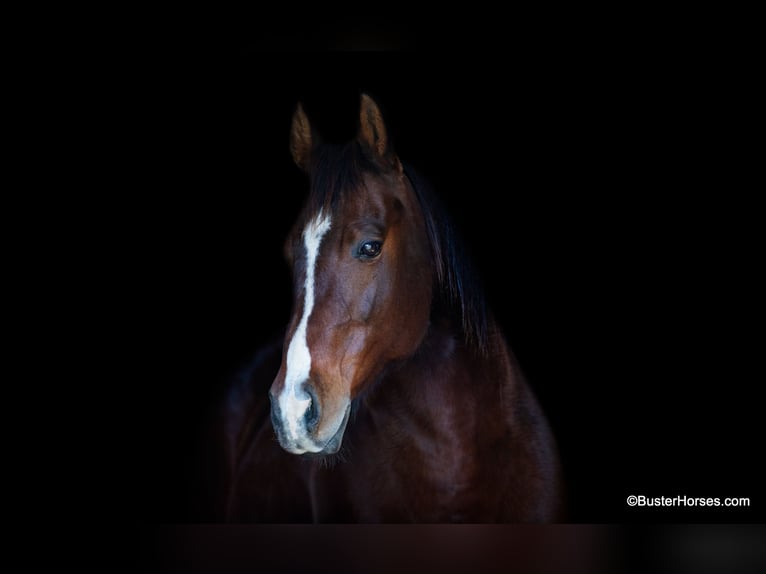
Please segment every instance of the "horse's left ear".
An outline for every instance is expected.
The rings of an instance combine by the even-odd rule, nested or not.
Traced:
[[[358,140],[370,158],[377,162],[382,167],[402,172],[402,165],[393,151],[379,107],[371,97],[363,93],[361,97],[360,120],[360,126]]]

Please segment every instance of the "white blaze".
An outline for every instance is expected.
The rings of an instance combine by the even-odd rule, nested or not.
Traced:
[[[304,289],[304,301],[302,317],[287,349],[285,384],[282,392],[279,397],[279,405],[288,436],[296,442],[299,438],[299,423],[311,402],[310,396],[299,388],[302,383],[308,379],[311,367],[311,357],[306,338],[307,324],[314,305],[315,270],[320,243],[325,233],[330,229],[331,219],[320,211],[318,215],[308,223],[302,234],[307,259]]]

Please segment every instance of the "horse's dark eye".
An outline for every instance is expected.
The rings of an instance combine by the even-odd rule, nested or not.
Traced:
[[[365,241],[360,245],[359,250],[359,256],[364,259],[369,259],[377,257],[381,251],[382,243],[379,241]]]

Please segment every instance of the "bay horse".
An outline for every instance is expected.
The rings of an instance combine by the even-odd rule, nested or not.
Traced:
[[[545,417],[487,306],[475,275],[449,221],[430,189],[394,154],[379,107],[370,96],[362,95],[357,139],[341,146],[321,142],[299,103],[291,121],[290,148],[295,163],[310,176],[310,194],[304,208],[286,242],[285,254],[293,273],[293,311],[283,342],[261,351],[254,362],[230,389],[223,414],[226,464],[225,520],[243,522],[548,522],[562,519],[561,479],[556,445]]]

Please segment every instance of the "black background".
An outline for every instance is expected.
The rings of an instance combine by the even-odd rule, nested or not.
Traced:
[[[752,367],[760,325],[755,304],[755,276],[762,257],[755,246],[758,219],[752,175],[759,159],[751,139],[749,95],[739,76],[709,62],[697,68],[681,57],[648,61],[629,53],[550,51],[534,43],[507,57],[400,53],[275,53],[216,38],[171,47],[138,74],[142,81],[128,88],[138,131],[130,153],[130,252],[138,272],[129,281],[134,320],[140,321],[141,376],[130,387],[140,413],[132,433],[138,459],[134,509],[140,522],[200,522],[209,517],[197,504],[196,475],[206,464],[195,457],[195,445],[207,429],[206,414],[230,378],[259,347],[273,338],[290,317],[289,277],[281,246],[307,192],[307,182],[289,158],[288,141],[291,115],[298,100],[325,139],[342,142],[355,135],[360,91],[366,91],[380,103],[397,153],[427,177],[446,204],[480,269],[491,305],[550,420],[560,445],[573,522],[762,522],[763,471],[756,470],[762,434],[755,388],[762,382]],[[750,509],[636,509],[625,505],[628,494],[653,496],[752,497]]]

